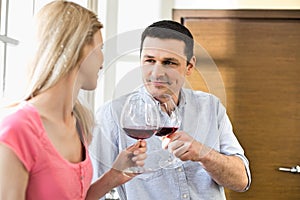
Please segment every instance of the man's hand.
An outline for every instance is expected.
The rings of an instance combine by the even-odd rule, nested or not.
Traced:
[[[183,161],[191,160],[192,161],[201,161],[201,158],[205,157],[211,149],[211,148],[207,147],[199,142],[195,140],[190,135],[185,132],[182,131],[178,131],[168,136],[164,137],[163,136],[162,147],[166,149],[168,148],[175,156],[179,158]]]
[[[243,192],[248,184],[248,179],[244,163],[239,157],[233,155],[231,156],[222,154],[210,148],[195,140],[189,135],[184,132],[180,131],[172,134],[168,136],[163,138],[163,148],[168,148],[175,156],[179,158],[183,161],[189,160],[199,162],[203,167],[219,185],[223,185],[223,186],[235,191]]]

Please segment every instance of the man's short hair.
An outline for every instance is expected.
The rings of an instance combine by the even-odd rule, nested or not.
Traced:
[[[193,55],[194,47],[194,40],[192,35],[190,31],[183,25],[175,21],[169,20],[163,20],[154,23],[147,27],[143,32],[141,37],[140,52],[141,53],[143,46],[144,41],[146,37],[150,37],[162,39],[173,39],[183,41],[185,44],[185,48],[184,52],[187,58],[187,62],[189,62]]]

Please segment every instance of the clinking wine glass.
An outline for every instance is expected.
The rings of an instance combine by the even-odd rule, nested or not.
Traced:
[[[157,131],[159,127],[160,122],[159,113],[157,106],[153,97],[146,93],[142,93],[137,91],[131,94],[128,98],[122,110],[120,123],[122,128],[128,136],[137,140],[143,140],[149,138],[154,135]],[[139,174],[152,171],[145,167],[135,166],[133,162],[130,167],[122,171],[125,173],[130,173]]]
[[[181,124],[181,117],[178,108],[173,99],[171,95],[165,94],[158,97],[158,98],[160,102],[160,109],[164,112],[160,113],[162,114],[161,119],[161,124],[159,129],[156,133],[155,135],[158,136],[162,137],[163,136],[167,136],[177,131],[179,128]],[[161,159],[159,162],[160,167],[165,168],[175,168],[181,165],[182,165],[182,161],[178,158],[174,156],[170,151],[169,154],[168,159]]]

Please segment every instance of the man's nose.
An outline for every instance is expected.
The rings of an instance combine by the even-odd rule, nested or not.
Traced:
[[[161,64],[159,63],[157,63],[153,66],[152,75],[156,77],[163,76],[165,73],[165,67]]]

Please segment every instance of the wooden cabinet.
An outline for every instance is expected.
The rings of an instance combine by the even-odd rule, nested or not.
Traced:
[[[220,97],[226,106],[237,137],[242,145],[249,160],[252,173],[252,184],[250,190],[244,193],[238,193],[226,190],[228,200],[258,200],[262,199],[283,200],[300,200],[300,174],[277,171],[280,166],[288,167],[300,165],[300,29],[300,10],[178,10],[174,9],[173,14],[174,20],[179,21],[189,28],[195,37],[196,45],[196,52],[198,63],[197,68],[194,73],[189,79],[187,85],[193,88],[211,92]]]

